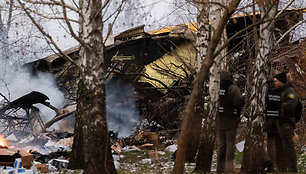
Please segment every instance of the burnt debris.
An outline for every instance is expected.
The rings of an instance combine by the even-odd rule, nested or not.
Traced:
[[[33,104],[42,103],[40,104],[44,104],[48,103],[45,101],[50,99],[46,96],[47,95],[41,93],[37,91],[33,91],[15,100],[14,101],[9,103],[9,104],[0,110],[5,109],[5,110],[15,108],[13,109],[21,108],[25,109],[29,109],[33,107]]]

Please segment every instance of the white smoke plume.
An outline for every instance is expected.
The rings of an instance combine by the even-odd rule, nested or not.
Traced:
[[[0,91],[5,97],[11,101],[23,96],[33,91],[37,91],[42,93],[48,96],[50,100],[48,101],[54,106],[60,108],[64,105],[64,96],[62,92],[57,88],[55,81],[52,75],[48,73],[39,73],[34,77],[27,69],[13,66],[6,60],[0,59]],[[55,116],[55,112],[45,106],[41,105],[41,106],[37,105],[41,112],[42,118],[45,122],[49,120]],[[4,100],[3,97],[0,97],[0,101]]]
[[[127,137],[132,134],[136,126],[138,125],[140,117],[134,100],[135,92],[133,85],[118,82],[114,83],[109,82],[106,86],[106,109],[107,113],[108,129],[111,131],[118,132],[118,137]]]

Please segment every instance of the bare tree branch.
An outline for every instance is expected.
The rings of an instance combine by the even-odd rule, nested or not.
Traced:
[[[105,22],[115,15],[116,15],[114,20],[112,21],[115,21],[119,14],[122,10],[123,6],[125,3],[124,2],[126,1],[124,1],[119,5],[121,6],[117,6],[119,7],[111,14],[106,18],[103,20],[103,24]]]
[[[9,104],[11,102],[1,93],[0,92],[0,96],[4,98]]]
[[[109,17],[104,20],[103,19],[103,23],[104,23],[110,18],[114,15],[115,15],[114,19],[110,25],[112,27],[117,19],[119,15],[122,10],[123,5],[125,1],[122,1],[121,5],[117,8],[118,9],[113,12],[115,13],[112,13]],[[104,46],[106,42],[111,33],[112,28],[108,28],[108,32],[106,38],[105,37],[103,45],[104,43]]]
[[[82,45],[86,47],[87,49],[91,50],[91,48],[79,37],[75,34],[73,30],[70,22],[68,21],[66,9],[64,0],[61,0],[62,4],[63,13],[64,17],[64,20],[66,23],[70,32],[70,33],[73,37],[74,38]]]
[[[8,25],[6,30],[9,31],[10,29],[11,24],[10,26],[12,19],[12,13],[13,9],[12,11],[13,5],[13,0],[10,0],[9,14],[8,21],[7,23],[10,25]]]
[[[54,124],[54,123],[67,117],[70,116],[70,115],[75,113],[76,109],[76,104],[72,104],[74,105],[70,105],[62,109],[58,109],[59,111],[56,115],[55,117],[54,117],[46,123],[45,122],[44,127],[42,131],[43,132],[45,132],[47,128],[48,128]]]
[[[62,3],[60,1],[52,0],[51,1],[53,2],[47,1],[49,2],[43,1],[38,1],[26,0],[24,1],[32,4],[46,5],[51,6],[62,6]],[[79,9],[74,7],[67,4],[65,4],[65,7],[73,11],[74,11],[79,14]]]
[[[277,18],[273,18],[275,19],[265,20],[261,20],[257,22],[250,25],[249,25],[243,29],[237,32],[228,39],[226,41],[223,46],[222,46],[215,52],[215,56],[219,54],[224,48],[226,48],[230,41],[234,39],[241,34],[246,31],[261,24],[269,22],[275,20],[277,20]],[[280,18],[286,14],[281,14],[283,15],[278,17],[279,18]]]
[[[303,20],[297,23],[283,34],[277,41],[276,44],[279,44],[282,39],[293,30],[298,26],[305,22],[306,20],[306,19]]]
[[[99,13],[111,2],[110,0],[106,0],[104,3],[96,13],[95,16],[95,19]]]
[[[62,52],[62,51],[57,45],[54,41],[52,37],[42,29],[42,28],[35,20],[31,15],[25,6],[21,1],[22,0],[17,0],[22,9],[25,11],[27,15],[39,31],[45,36],[49,39],[52,44],[61,55],[63,55],[64,58],[74,64],[80,71],[82,70],[79,64],[78,64],[66,54]]]
[[[54,16],[56,17],[47,16],[43,14],[36,12],[38,11],[32,10],[28,8],[27,10],[30,12],[35,14],[46,19],[55,20],[66,20],[62,17],[60,17]],[[78,20],[70,19],[67,18],[67,20],[72,22],[80,24],[79,23],[79,21]]]
[[[290,5],[296,0],[293,0],[289,1],[287,5],[279,12],[278,13],[275,17],[276,18],[278,18]]]

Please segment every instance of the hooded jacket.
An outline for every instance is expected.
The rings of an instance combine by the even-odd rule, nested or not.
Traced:
[[[233,85],[233,82],[232,77],[229,71],[222,71],[220,75],[221,82],[220,83],[220,91],[219,96],[220,94],[219,113],[217,119],[217,128],[220,129],[225,129],[237,127],[240,119],[240,111],[244,104],[244,100],[243,96],[242,96],[239,88],[235,85]]]

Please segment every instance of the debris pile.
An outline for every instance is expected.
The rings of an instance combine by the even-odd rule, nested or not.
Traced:
[[[4,142],[0,149],[0,173],[29,173],[33,174],[40,173],[46,173],[59,170],[59,169],[68,167],[69,159],[73,141],[73,134],[66,132],[51,132],[47,133],[43,133],[34,135],[32,134],[14,134],[8,135],[5,140],[4,137],[0,138],[0,142]]]

